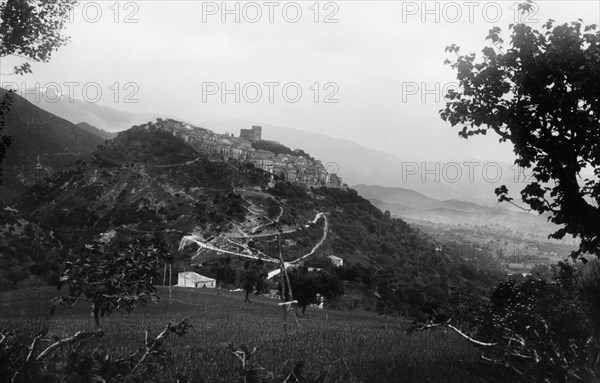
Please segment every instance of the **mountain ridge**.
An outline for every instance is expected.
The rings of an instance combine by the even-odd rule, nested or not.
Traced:
[[[95,241],[134,243],[136,238],[154,235],[164,241],[166,254],[173,259],[175,273],[200,264],[217,265],[224,251],[231,255],[231,262],[242,268],[248,257],[264,262],[263,269],[277,269],[277,252],[270,237],[281,235],[281,251],[286,262],[326,259],[328,255],[337,255],[347,262],[368,270],[377,281],[384,281],[402,296],[402,290],[421,290],[424,301],[433,301],[469,279],[461,259],[438,253],[436,242],[404,221],[387,216],[352,189],[323,187],[310,189],[288,182],[271,180],[269,173],[240,162],[209,159],[197,152],[182,139],[148,124],[127,130],[98,148],[86,161],[79,161],[32,186],[14,209],[19,214],[4,221],[3,255],[18,261],[0,265],[0,284],[18,286],[28,274],[23,269],[36,271],[28,277],[48,283],[57,278],[57,267],[47,267],[78,256],[81,248]],[[49,248],[42,254],[28,243],[35,243],[35,238],[45,238]],[[484,273],[486,279],[473,281],[481,288],[496,277]],[[179,246],[185,238],[191,238],[202,246]]]
[[[14,201],[23,191],[28,186],[44,177],[53,173],[70,163],[87,157],[99,145],[103,143],[103,139],[78,127],[67,120],[57,116],[31,103],[17,94],[12,94],[13,100],[10,111],[6,116],[4,133],[12,138],[12,144],[8,148],[2,164],[5,184],[0,187],[2,194],[1,203]],[[0,97],[4,97],[7,91],[0,87]]]

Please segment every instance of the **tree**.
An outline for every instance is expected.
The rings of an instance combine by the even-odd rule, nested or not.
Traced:
[[[0,59],[11,55],[28,61],[13,68],[15,74],[31,73],[29,61],[42,62],[48,62],[51,58],[53,52],[68,43],[69,37],[62,32],[70,12],[76,4],[76,0],[6,0],[0,6]]]
[[[90,303],[93,318],[97,327],[101,328],[100,317],[113,311],[122,309],[131,312],[139,303],[144,304],[149,300],[156,301],[158,297],[153,282],[160,264],[159,247],[140,241],[136,244],[118,245],[112,248],[106,247],[100,243],[87,245],[83,256],[72,262],[66,262],[65,269],[61,278],[59,288],[64,284],[68,285],[69,289],[68,295],[59,297],[54,300],[55,305],[62,305],[71,306],[81,299]]]
[[[211,270],[216,276],[218,282],[223,288],[223,284],[230,285],[234,285],[236,281],[236,275],[235,270],[231,266],[231,260],[228,256],[229,261],[225,260],[220,262],[211,269]]]
[[[251,303],[249,296],[252,292],[256,291],[257,296],[262,289],[263,289],[264,281],[266,277],[266,273],[264,270],[264,263],[260,260],[257,262],[252,264],[248,261],[244,263],[244,269],[240,279],[242,283],[245,294],[245,298],[244,302]]]
[[[586,252],[600,257],[600,227],[596,224],[600,218],[600,128],[600,104],[597,90],[600,83],[600,35],[595,24],[582,28],[582,20],[557,26],[550,19],[539,32],[524,24],[510,25],[511,37],[509,47],[504,49],[499,27],[491,29],[487,38],[496,46],[482,49],[483,59],[477,62],[475,54],[459,55],[459,47],[451,45],[445,51],[456,54],[456,61],[445,60],[457,73],[459,89],[449,91],[446,97],[446,107],[439,112],[442,119],[462,128],[458,135],[464,138],[493,131],[500,137],[500,142],[511,142],[516,156],[515,164],[531,173],[531,177],[519,195],[531,211],[549,215],[551,221],[562,227],[550,236],[559,239],[568,234],[581,239],[579,249],[571,254],[573,259],[582,258]],[[423,328],[446,326],[456,331],[475,345],[484,349],[483,356],[489,361],[510,367],[522,376],[525,381],[597,381],[599,375],[598,308],[600,285],[595,277],[582,277],[571,264],[561,263],[553,269],[552,277],[545,279],[528,277],[500,283],[488,302],[460,298],[453,301],[472,308],[474,315],[465,318],[477,340],[450,324],[464,308],[452,309],[452,298],[447,301],[448,307],[438,310],[445,313]],[[499,200],[515,204],[504,184],[495,190]],[[531,3],[519,5],[524,14],[531,9]],[[594,176],[585,176],[587,170],[593,170]]]
[[[243,275],[242,276],[243,288],[245,292],[245,298],[244,302],[251,303],[249,296],[255,289],[258,277],[255,267],[250,267],[249,262],[245,262],[244,267]]]
[[[500,142],[511,141],[516,155],[515,164],[531,173],[529,182],[520,192],[522,201],[538,214],[549,213],[551,221],[562,227],[550,236],[559,239],[568,234],[581,239],[580,248],[571,255],[576,258],[587,252],[600,256],[600,183],[600,106],[598,90],[600,86],[600,34],[595,24],[582,28],[582,20],[556,26],[550,19],[539,32],[525,24],[510,25],[511,37],[509,47],[505,50],[498,26],[491,29],[487,37],[497,48],[487,47],[482,50],[483,59],[477,63],[475,54],[458,55],[459,47],[451,44],[445,51],[457,54],[455,61],[445,60],[457,73],[459,89],[449,91],[446,97],[446,107],[440,111],[440,118],[462,128],[458,135],[464,138],[493,131],[500,137]],[[500,201],[513,201],[504,185],[495,190]],[[521,12],[528,12],[531,4],[520,4]],[[585,170],[593,170],[594,177],[585,176]]]
[[[4,75],[32,73],[29,61],[42,62],[48,62],[55,50],[68,43],[69,37],[61,33],[70,12],[76,4],[77,0],[6,0],[0,3],[0,59],[10,56],[18,57],[28,61],[13,67],[13,73],[0,73]],[[12,142],[12,138],[2,133],[6,119],[13,101],[14,90],[12,89],[7,92],[3,92],[0,103],[0,165],[6,155],[6,151]],[[2,172],[0,168],[0,184],[2,184]]]
[[[289,277],[294,299],[298,301],[298,305],[301,309],[304,315],[306,308],[309,304],[315,304],[319,303],[319,295],[327,299],[331,300],[344,294],[344,289],[341,280],[334,274],[327,272],[308,272],[307,267],[298,267],[287,272]]]

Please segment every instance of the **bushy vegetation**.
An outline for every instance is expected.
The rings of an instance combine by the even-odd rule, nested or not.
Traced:
[[[293,150],[286,146],[275,142],[262,140],[260,141],[256,141],[252,142],[252,147],[257,150],[266,150],[271,152],[277,155],[279,154],[300,156],[313,160],[315,159],[301,149],[295,149]]]
[[[252,168],[239,169],[222,162],[212,162],[202,158],[181,140],[162,131],[138,127],[125,132],[97,151],[93,161],[80,161],[33,186],[22,196],[21,203],[2,216],[1,224],[7,227],[0,234],[2,238],[1,250],[6,259],[0,266],[0,288],[7,289],[29,286],[57,284],[61,262],[78,256],[82,247],[109,232],[114,232],[116,240],[135,243],[142,234],[163,232],[170,253],[175,253],[182,233],[188,233],[199,227],[209,235],[218,235],[233,222],[243,222],[246,214],[245,202],[233,192],[232,181],[236,179],[251,187],[251,179],[266,185],[266,177],[259,170]],[[164,150],[182,154],[185,158],[164,156]]]
[[[165,130],[157,129],[154,125],[146,129],[140,126],[135,126],[130,129],[119,133],[115,139],[107,140],[103,146],[93,154],[96,156],[119,164],[130,163],[163,164],[163,165],[174,164],[193,160],[199,156],[190,146],[186,145],[182,139],[175,137]]]
[[[308,305],[321,303],[321,298],[330,302],[343,295],[344,289],[341,281],[336,274],[326,271],[309,272],[307,267],[299,267],[288,271],[291,286],[294,297],[301,309],[302,314],[304,314]]]
[[[596,300],[600,291],[597,262],[577,268],[571,263],[562,262],[552,267],[552,276],[548,279],[528,277],[520,281],[512,280],[500,283],[487,300],[483,300],[468,289],[457,289],[445,305],[433,311],[432,321],[440,325],[457,326],[471,336],[474,344],[480,347],[485,360],[514,370],[523,382],[537,381],[552,382],[593,382],[600,378],[600,341],[598,337],[598,324],[600,320],[597,314],[600,301]]]
[[[77,259],[66,263],[58,287],[68,285],[68,294],[59,297],[54,300],[55,305],[71,306],[80,300],[86,300],[90,305],[96,327],[101,327],[100,318],[111,313],[116,310],[123,310],[131,312],[139,304],[144,304],[149,301],[158,299],[153,281],[156,277],[160,259],[166,255],[160,253],[163,246],[155,241],[141,241],[137,244],[117,245],[111,246],[99,241],[86,247]]]
[[[61,258],[59,249],[60,245],[59,241],[37,225],[22,218],[17,212],[5,210],[0,219],[0,225],[4,228],[0,234],[0,251],[2,255],[2,261],[0,265],[0,290],[56,284],[58,280]]]

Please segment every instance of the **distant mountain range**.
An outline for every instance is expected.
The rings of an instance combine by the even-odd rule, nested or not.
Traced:
[[[84,122],[106,132],[115,133],[149,121],[153,121],[158,117],[165,117],[152,113],[135,113],[127,112],[85,101],[82,101],[67,95],[59,95],[51,88],[36,91],[40,94],[33,96],[35,90],[28,90],[26,99],[41,108],[55,115],[65,119],[75,124]]]
[[[545,216],[534,215],[520,211],[513,211],[499,205],[494,207],[482,205],[470,202],[451,199],[447,200],[438,200],[409,189],[362,185],[352,186],[358,193],[383,211],[388,210],[393,215],[411,222],[426,222],[449,225],[496,225],[523,233],[542,233],[549,234],[558,228],[554,225],[548,222]]]

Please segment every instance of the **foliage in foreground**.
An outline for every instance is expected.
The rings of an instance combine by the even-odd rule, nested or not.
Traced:
[[[325,271],[315,272],[309,272],[306,267],[300,267],[288,271],[292,290],[294,294],[294,298],[298,300],[298,304],[304,314],[308,305],[321,303],[321,296],[330,301],[343,295],[344,291],[343,285],[340,279],[334,274]]]
[[[78,332],[70,337],[59,339],[45,339],[41,332],[31,340],[19,339],[12,334],[1,334],[0,343],[0,378],[11,383],[53,382],[123,382],[132,383],[161,382],[167,365],[173,361],[171,355],[163,347],[166,341],[175,335],[180,337],[186,334],[192,326],[187,319],[175,324],[169,322],[155,338],[149,339],[147,329],[144,347],[124,356],[112,354],[104,348],[98,347],[82,350],[81,345],[89,339],[103,337],[103,331],[88,332]],[[231,354],[239,360],[236,382],[251,383],[297,382],[310,383],[342,382],[330,373],[331,368],[325,369],[315,376],[305,373],[303,362],[295,363],[290,371],[276,372],[269,371],[256,361],[257,348],[249,349],[246,345],[236,346],[232,344],[227,346]],[[204,381],[178,372],[175,378],[177,382],[202,382]],[[39,347],[42,342],[53,342],[47,347]],[[348,383],[355,382],[355,378],[343,381]]]
[[[455,61],[446,61],[456,72],[460,90],[450,90],[446,96],[446,107],[440,111],[441,119],[461,128],[459,135],[464,138],[493,131],[500,137],[500,141],[510,141],[513,145],[517,165],[531,174],[520,194],[521,200],[537,213],[550,215],[550,220],[561,227],[551,237],[560,239],[568,234],[581,239],[579,249],[571,255],[576,258],[587,253],[600,256],[600,227],[597,223],[600,217],[600,173],[598,143],[600,139],[600,107],[597,92],[600,81],[600,32],[597,25],[582,26],[583,20],[579,20],[569,24],[555,25],[551,19],[539,31],[524,23],[510,25],[511,39],[509,46],[504,48],[499,26],[491,29],[487,38],[495,45],[483,48],[483,60],[475,61],[476,54],[458,55],[459,47],[453,44],[445,50],[456,55]],[[513,202],[505,185],[495,190],[500,201]],[[518,7],[524,12],[531,11],[531,4],[522,4]],[[592,176],[585,175],[588,169],[594,171]]]
[[[507,367],[513,370],[525,381],[554,382],[592,382],[600,379],[600,344],[597,328],[599,318],[595,316],[599,302],[590,302],[600,291],[600,278],[590,280],[588,268],[599,268],[597,261],[584,267],[584,273],[572,264],[562,262],[553,267],[553,276],[548,280],[530,277],[522,281],[510,280],[499,284],[487,302],[474,297],[465,289],[456,290],[443,309],[437,311],[432,318],[434,323],[420,325],[418,329],[446,326],[456,331],[481,349],[483,360]],[[455,327],[453,321],[463,330]]]
[[[53,301],[55,305],[73,306],[78,300],[84,300],[90,303],[93,316],[96,326],[100,328],[100,318],[105,315],[117,310],[133,311],[137,304],[145,304],[148,300],[157,301],[158,297],[153,283],[159,264],[159,253],[162,249],[160,241],[156,237],[148,243],[140,239],[138,244],[116,244],[111,246],[98,241],[91,245],[86,245],[86,251],[81,258],[65,263],[65,270],[60,280],[59,288],[65,283],[69,288],[68,294],[57,298]]]
[[[181,336],[185,335],[191,326],[186,319],[177,324],[168,323],[162,331],[153,339],[149,339],[147,330],[145,346],[128,355],[117,357],[103,348],[97,347],[82,352],[80,347],[82,343],[94,337],[100,337],[104,335],[103,331],[85,332],[80,331],[70,337],[59,339],[45,339],[45,333],[40,333],[31,340],[20,339],[10,334],[0,334],[0,364],[2,381],[21,382],[104,382],[156,382],[157,373],[162,370],[169,361],[168,355],[162,347],[167,338],[173,335]],[[44,342],[51,342],[49,347],[39,347]]]

